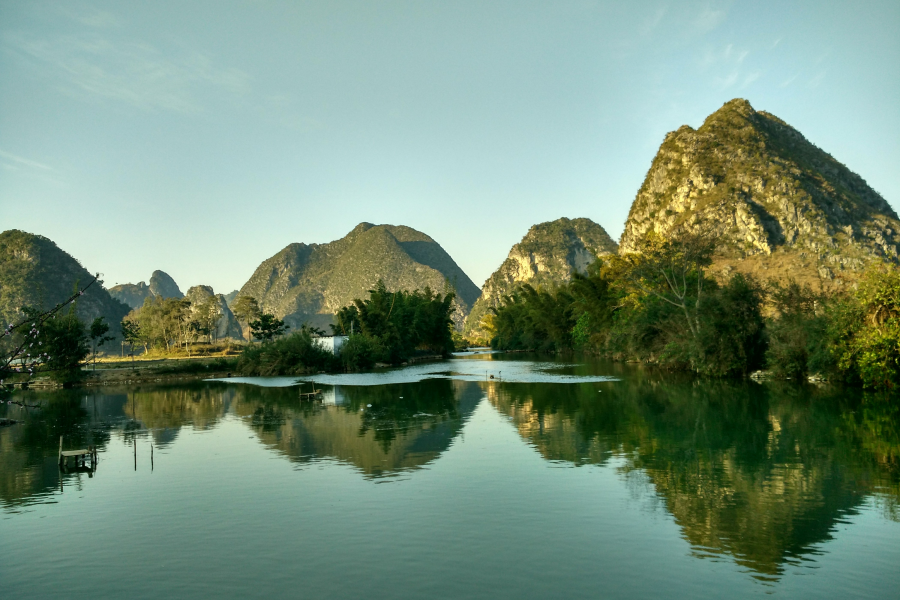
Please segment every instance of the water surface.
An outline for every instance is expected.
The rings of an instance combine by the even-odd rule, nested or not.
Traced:
[[[618,597],[627,598],[752,596],[896,598],[900,578],[900,441],[897,410],[887,403],[852,392],[804,386],[697,381],[601,362],[484,354],[379,373],[245,381],[237,380],[28,394],[43,410],[0,407],[0,415],[26,421],[0,430],[0,581],[4,597],[349,597]],[[101,459],[97,470],[61,472],[56,465],[60,434],[69,448],[98,444]],[[323,390],[323,403],[301,402],[298,391]]]

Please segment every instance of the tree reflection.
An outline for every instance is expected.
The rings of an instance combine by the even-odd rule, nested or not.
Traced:
[[[66,448],[84,448],[92,444],[102,448],[110,441],[109,432],[92,420],[93,416],[83,398],[83,393],[76,390],[61,390],[50,395],[25,392],[16,396],[30,404],[41,404],[43,408],[35,410],[28,410],[16,407],[8,409],[6,416],[21,421],[19,425],[0,428],[0,499],[3,505],[12,508],[29,504],[35,498],[49,495],[59,487],[61,475],[67,479],[80,480],[81,473],[61,474],[58,466],[59,439],[63,435]]]
[[[536,447],[545,458],[581,464],[604,464],[613,456],[624,458],[623,475],[645,475],[698,554],[727,553],[763,578],[781,575],[785,564],[799,559],[830,538],[838,519],[855,511],[868,496],[875,496],[887,518],[898,519],[898,440],[896,407],[850,392],[791,385],[699,381],[655,374],[651,377],[634,377],[612,384],[487,384],[490,401],[511,419],[521,435]]]
[[[333,406],[299,400],[296,388],[266,388],[240,385],[234,406],[235,413],[248,418],[251,426],[263,442],[296,462],[305,463],[327,457],[351,464],[368,477],[388,476],[425,465],[446,450],[482,397],[482,393],[476,384],[439,379],[410,384],[375,386],[344,386],[328,391],[341,397],[341,404]]]

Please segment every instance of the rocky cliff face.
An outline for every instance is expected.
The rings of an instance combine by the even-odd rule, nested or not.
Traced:
[[[127,305],[132,309],[137,308],[143,305],[145,299],[151,295],[149,286],[142,281],[137,284],[122,284],[111,287],[109,292],[113,297]]]
[[[634,201],[620,243],[620,253],[635,252],[640,241],[651,232],[664,235],[679,227],[706,229],[719,239],[717,268],[754,272],[762,276],[791,277],[829,285],[850,279],[876,257],[896,262],[900,248],[900,223],[892,207],[859,176],[807,140],[797,130],[773,115],[755,110],[746,100],[734,99],[708,117],[697,131],[686,125],[666,136]]]
[[[76,285],[83,288],[93,277],[78,261],[47,238],[17,230],[10,230],[0,234],[0,325],[15,322],[23,316],[20,309],[24,306],[48,309],[70,297]],[[119,324],[128,311],[128,307],[111,296],[101,283],[94,283],[76,303],[76,313],[83,322],[89,324],[97,317],[102,316],[110,326],[110,334],[120,335]]]
[[[156,270],[151,275],[149,287],[150,291],[155,295],[161,296],[164,298],[181,298],[185,296],[180,290],[173,278],[166,273],[160,270]]]
[[[221,294],[215,294],[212,287],[203,285],[191,287],[184,296],[191,304],[192,317],[197,319],[203,305],[210,297],[215,297],[220,315],[216,325],[216,330],[213,334],[213,338],[221,340],[226,338],[243,339],[241,326],[227,304],[225,297]]]
[[[368,292],[381,278],[389,290],[411,290],[428,288],[443,293],[448,281],[457,292],[454,320],[460,326],[480,291],[440,245],[428,236],[409,227],[361,223],[342,239],[326,244],[291,244],[262,264],[239,292],[238,297],[249,296],[256,298],[263,310],[285,320],[294,329],[306,322],[325,329],[332,321],[332,316],[338,309],[351,303],[354,299],[367,297]]]
[[[153,295],[161,296],[165,298],[180,298],[185,297],[173,279],[163,271],[157,270],[152,273],[149,286],[143,282],[135,284],[122,284],[112,287],[109,291],[112,296],[132,308],[138,308],[142,306],[145,299]]]
[[[481,294],[466,321],[466,335],[477,337],[481,332],[480,323],[491,307],[496,307],[502,297],[524,283],[534,286],[558,285],[570,281],[573,271],[584,273],[589,265],[600,256],[616,253],[618,247],[601,226],[586,218],[574,219],[561,218],[555,221],[542,223],[531,227],[520,243],[513,246],[507,258],[485,283]]]

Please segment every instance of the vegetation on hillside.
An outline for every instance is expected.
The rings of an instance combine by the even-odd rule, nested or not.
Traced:
[[[111,335],[119,336],[117,325],[129,310],[127,306],[111,297],[100,281],[93,285],[86,285],[96,279],[79,262],[47,238],[17,230],[8,230],[0,234],[0,324],[13,324],[24,318],[23,307],[29,307],[40,311],[52,309],[55,305],[68,301],[74,287],[84,288],[85,294],[79,297],[75,310],[78,318],[85,323],[91,323],[97,317],[104,317],[107,323],[114,324]]]
[[[623,360],[640,361],[711,376],[741,376],[766,367],[777,376],[801,378],[812,374],[874,388],[893,389],[900,384],[900,268],[883,264],[872,267],[854,292],[824,294],[793,282],[764,284],[740,272],[718,280],[707,274],[714,246],[705,235],[681,234],[667,240],[651,235],[641,243],[640,252],[594,263],[586,276],[575,275],[570,283],[552,288],[536,288],[526,285],[506,297],[482,322],[492,336],[491,343],[497,349],[529,349],[551,351],[584,350]]]
[[[786,266],[796,280],[820,287],[837,288],[856,280],[869,262],[880,259],[895,260],[900,250],[900,223],[894,209],[858,175],[809,141],[797,130],[771,114],[755,110],[746,100],[734,99],[709,116],[698,130],[685,125],[666,136],[632,205],[621,241],[623,252],[635,252],[641,240],[651,232],[662,235],[699,222],[715,229],[717,237],[717,267],[727,266],[745,273]]]
[[[466,321],[465,335],[473,339],[484,338],[485,332],[478,327],[483,317],[500,302],[501,298],[523,283],[527,283],[533,287],[559,285],[569,281],[573,272],[583,273],[585,268],[600,256],[617,253],[617,245],[600,225],[586,218],[572,219],[562,218],[554,221],[541,223],[531,227],[521,241],[513,246],[507,258],[484,284],[481,295],[474,305]]]

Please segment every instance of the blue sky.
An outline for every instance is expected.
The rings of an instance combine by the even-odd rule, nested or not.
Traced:
[[[291,242],[324,243],[343,236],[359,222],[405,224],[432,235],[480,286],[532,224],[562,217],[590,217],[618,239],[632,201],[665,134],[685,123],[696,127],[727,100],[739,96],[785,120],[860,175],[898,210],[900,203],[900,2],[887,2],[473,2],[26,2],[0,0],[0,229],[17,228],[47,236],[111,284],[147,280],[155,268],[170,273],[183,289],[202,282],[223,293],[242,286],[260,262]]]

